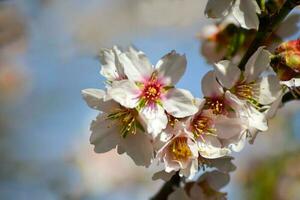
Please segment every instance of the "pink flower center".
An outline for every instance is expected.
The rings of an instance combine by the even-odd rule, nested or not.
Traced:
[[[143,105],[152,105],[157,103],[161,98],[162,93],[164,89],[163,88],[163,84],[158,80],[157,75],[156,73],[153,73],[151,77],[145,82],[143,87],[141,97],[145,104]]]

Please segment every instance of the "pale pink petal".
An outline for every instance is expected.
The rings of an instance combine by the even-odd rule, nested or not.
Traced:
[[[223,139],[228,139],[241,134],[241,133],[245,131],[246,127],[242,120],[235,118],[228,118],[225,116],[218,116],[218,117],[215,121],[215,125],[217,137]]]
[[[118,106],[118,104],[112,100],[105,101],[106,94],[105,91],[97,89],[85,89],[81,92],[84,99],[88,105],[90,107],[107,113],[111,111],[111,109],[119,107]]]
[[[221,85],[217,82],[216,77],[214,71],[209,71],[203,78],[201,84],[202,90],[204,97],[218,97],[222,95],[223,95],[224,91]]]
[[[130,80],[135,81],[142,82],[145,78],[149,78],[153,72],[153,68],[149,60],[143,52],[137,50],[132,47],[130,47],[128,52],[124,53],[123,53],[119,56],[120,62],[124,65],[124,69],[125,73]]]
[[[138,99],[139,93],[139,88],[132,82],[128,80],[120,80],[122,81],[117,81],[113,82],[112,87],[108,88],[108,93],[115,101],[119,103],[123,106],[127,108],[134,108],[137,106],[139,98]]]
[[[127,155],[128,155],[132,158],[136,165],[148,167],[151,163],[153,156],[153,146],[148,135],[140,131],[137,131],[136,135],[130,134],[125,138],[121,138],[120,140],[120,144],[119,145],[123,148]]]
[[[124,70],[122,63],[120,63],[119,58],[121,51],[117,48],[119,47],[114,46],[113,49],[102,49],[99,54],[99,58],[102,65],[100,72],[101,76],[102,75],[110,81],[118,80],[125,77]]]
[[[215,74],[218,80],[225,88],[230,89],[239,81],[241,74],[241,72],[239,68],[235,65],[229,61],[225,60],[219,62],[214,65],[215,70]]]
[[[272,103],[277,100],[282,92],[281,86],[278,78],[274,75],[268,75],[270,76],[263,77],[257,80],[256,85],[257,83],[259,87],[259,91],[258,102],[263,105],[267,105]]]
[[[175,117],[180,118],[186,117],[195,114],[198,110],[198,109],[195,104],[194,99],[194,98],[190,92],[186,90],[173,88],[168,90],[164,100],[162,101],[163,107],[169,114]]]
[[[181,55],[177,53],[175,52],[177,51],[172,51],[160,59],[156,65],[156,68],[158,72],[158,76],[164,79],[165,80],[167,85],[174,85],[178,82],[185,72],[187,63],[185,55]]]
[[[260,11],[259,7],[256,2],[256,0],[246,0],[248,1],[240,0],[235,0],[235,2],[232,8],[232,13],[233,15],[242,27],[246,29],[255,29],[257,30],[259,26],[259,19],[257,15],[257,13],[260,13]]]
[[[204,141],[201,139],[198,140],[198,142],[199,152],[202,157],[210,159],[213,159],[225,156],[230,154],[231,152],[230,150],[226,148],[222,148],[222,146],[219,140],[214,136],[205,136]]]
[[[147,106],[142,109],[140,113],[146,124],[147,128],[147,132],[153,135],[153,137],[157,137],[158,134],[162,132],[161,131],[167,127],[168,120],[167,115],[166,115],[164,110],[161,106],[157,105],[154,107],[149,107]]]
[[[174,171],[170,173],[168,173],[164,170],[154,173],[153,177],[152,175],[152,180],[160,180],[160,179],[165,181],[169,181],[175,173],[175,171]]]
[[[270,53],[266,50],[264,50],[264,47],[259,47],[257,51],[252,55],[246,64],[245,69],[244,76],[246,80],[247,83],[251,82],[257,79],[263,71],[264,71],[269,67],[270,59]]]
[[[222,18],[229,14],[229,12],[231,8],[234,1],[235,0],[208,0],[205,10],[205,15],[211,18]]]
[[[119,132],[120,132],[119,128],[115,122],[110,120],[106,119],[107,115],[105,114],[100,114],[91,124],[91,125],[90,129],[92,133],[90,139],[90,143],[94,145],[95,145],[94,150],[94,151],[98,153],[102,153],[112,150],[110,149],[114,149],[119,142],[120,141],[120,137]]]

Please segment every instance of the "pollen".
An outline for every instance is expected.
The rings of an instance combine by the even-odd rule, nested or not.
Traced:
[[[206,106],[213,111],[213,113],[217,115],[219,114],[223,114],[225,111],[225,105],[224,100],[220,98],[214,99],[210,98],[206,98]]]
[[[209,118],[205,116],[199,115],[201,116],[196,117],[192,122],[192,131],[196,139],[200,138],[205,142],[203,135],[209,135],[216,136],[215,133],[216,131],[217,130],[212,127],[212,120]]]
[[[237,84],[233,89],[233,93],[234,93],[239,97],[243,99],[247,99],[248,100],[256,98],[257,94],[258,96],[258,91],[257,84],[255,82],[247,83],[242,83],[244,82]]]
[[[137,111],[134,109],[130,109],[124,108],[122,107],[111,112],[107,117],[108,120],[117,120],[119,125],[121,128],[121,135],[124,139],[128,134],[132,134],[135,135],[137,131],[137,127],[138,128],[142,129],[142,127],[138,120],[137,119]]]
[[[168,123],[172,128],[174,128],[176,124],[179,120],[173,116],[167,113]]]
[[[155,103],[161,98],[161,93],[163,89],[163,87],[161,83],[159,81],[156,73],[153,73],[149,80],[145,83],[143,88],[142,97],[146,102],[146,104],[150,104]]]
[[[173,140],[173,141],[170,145],[170,152],[172,155],[172,159],[176,160],[181,161],[188,159],[192,154],[192,153],[187,143],[187,138],[185,137],[178,137]]]

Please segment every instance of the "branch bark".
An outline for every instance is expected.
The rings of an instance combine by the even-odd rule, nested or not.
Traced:
[[[239,64],[239,69],[244,70],[247,62],[253,53],[257,50],[259,46],[261,46],[266,39],[268,39],[271,34],[277,29],[279,25],[286,17],[296,6],[300,5],[300,0],[287,0],[279,11],[279,12],[271,16],[262,16],[260,19],[260,23],[258,31],[256,34],[256,36],[252,42],[249,48],[246,52],[241,61]]]

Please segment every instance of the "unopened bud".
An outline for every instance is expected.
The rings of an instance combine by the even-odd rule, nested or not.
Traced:
[[[283,52],[287,52],[289,51],[296,52],[300,52],[300,38],[296,40],[292,40],[287,42],[282,43],[280,46],[278,46],[275,52],[275,54],[279,54]]]
[[[300,71],[300,52],[295,52],[289,51],[284,53],[283,53],[280,55],[283,61],[283,64],[287,65],[286,66],[299,73]]]

